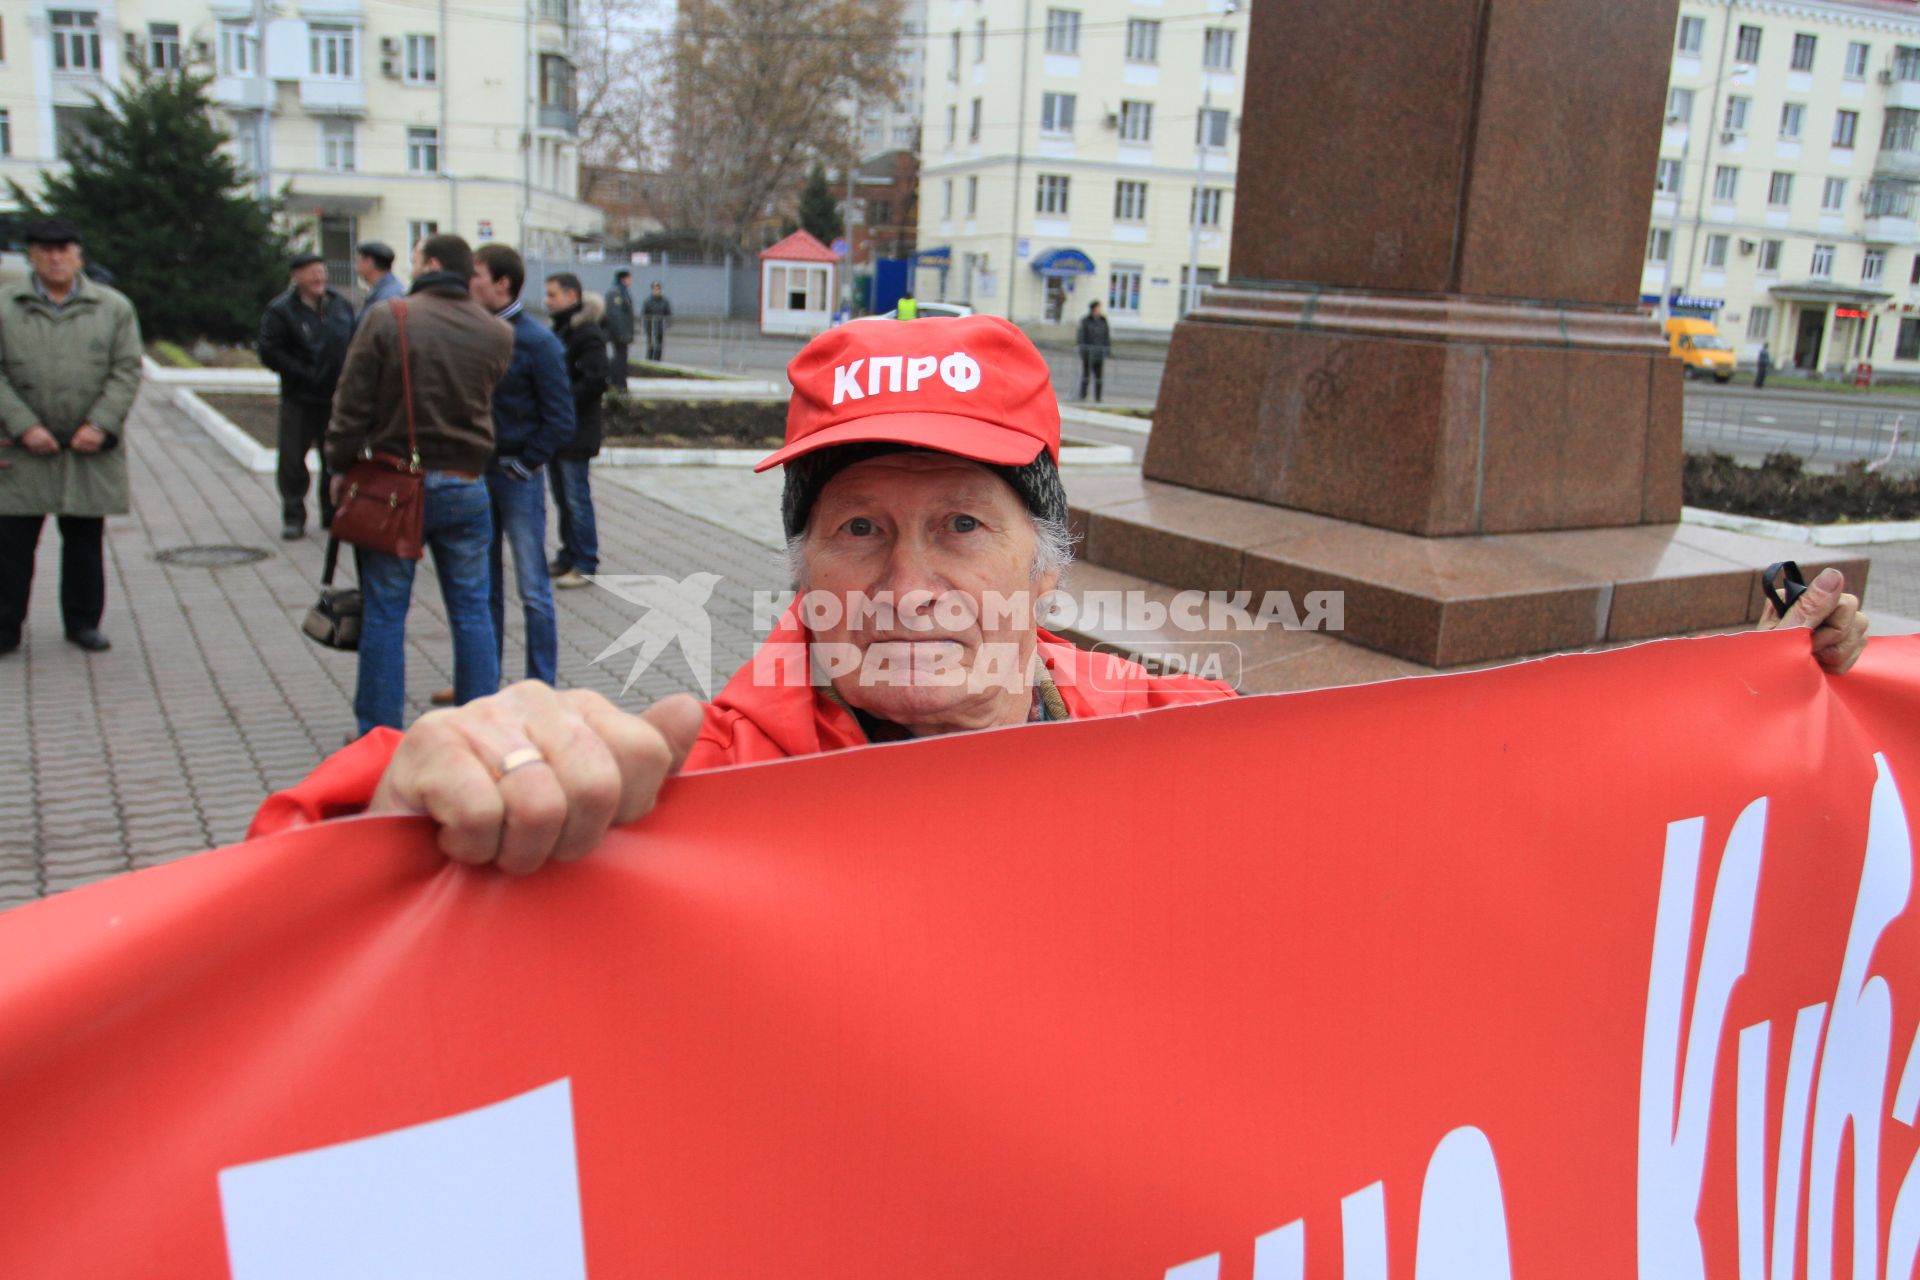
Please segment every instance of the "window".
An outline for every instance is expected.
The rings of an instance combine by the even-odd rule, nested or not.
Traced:
[[[437,55],[437,36],[427,34],[410,34],[405,37],[403,68],[403,78],[405,83],[416,85],[429,85],[438,81]]]
[[[1203,67],[1210,70],[1232,71],[1234,64],[1233,60],[1235,32],[1227,28],[1207,28],[1204,33],[1203,44]]]
[[[954,186],[952,178],[943,180],[942,211],[942,219],[951,219],[953,211],[953,192]]]
[[[1115,264],[1110,273],[1108,302],[1109,310],[1116,313],[1137,313],[1139,309],[1142,278],[1145,270],[1142,266],[1131,264]]]
[[[428,220],[409,220],[408,225],[408,247],[410,248],[439,233],[438,221]]]
[[[1877,249],[1869,249],[1864,253],[1861,277],[1862,283],[1867,284],[1878,283],[1884,275],[1885,261],[1885,251]]]
[[[0,156],[12,156],[12,147],[10,109],[0,107]]]
[[[975,29],[974,60],[976,64],[984,62],[986,57],[988,28],[987,20],[983,18],[977,21]]]
[[[315,24],[309,27],[310,74],[314,78],[334,80],[349,80],[354,78],[355,30],[351,27]]]
[[[55,105],[54,110],[56,156],[61,159],[72,159],[87,137],[87,124],[91,115],[98,108]]]
[[[1043,94],[1041,118],[1041,130],[1048,133],[1072,133],[1074,126],[1076,95],[1050,92]]]
[[[1155,20],[1132,19],[1127,22],[1125,56],[1128,61],[1144,63],[1156,63],[1161,23]]]
[[[1780,137],[1784,140],[1798,141],[1801,137],[1804,120],[1805,108],[1803,104],[1783,103],[1780,127]]]
[[[962,33],[957,27],[950,35],[950,56],[949,79],[957,82],[959,77],[959,69],[961,61]]]
[[[1775,171],[1771,177],[1769,188],[1768,202],[1771,207],[1787,207],[1791,201],[1793,174]]]
[[[1882,217],[1913,218],[1915,206],[1914,187],[1903,181],[1875,181],[1871,182],[1867,194],[1867,217]]]
[[[1716,167],[1714,180],[1713,197],[1716,201],[1729,202],[1735,200],[1737,195],[1738,168],[1734,166],[1722,165]]]
[[[1916,136],[1920,131],[1920,110],[1888,108],[1886,115],[1881,144],[1882,150],[1901,151],[1910,151],[1920,150],[1916,145]]]
[[[322,169],[331,172],[349,173],[356,170],[356,129],[353,120],[337,119],[325,119],[320,124],[322,163]]]
[[[1761,29],[1755,26],[1743,25],[1738,28],[1735,56],[1737,62],[1755,64],[1759,58],[1761,43]]]
[[[1670,89],[1667,108],[1667,119],[1671,122],[1686,122],[1690,120],[1694,105],[1695,95],[1692,89],[1674,87]]]
[[[966,209],[967,216],[971,218],[976,215],[978,207],[979,179],[978,175],[970,175],[967,180]]]
[[[976,97],[971,100],[968,138],[970,142],[979,142],[981,137],[982,121],[983,99]]]
[[[1832,146],[1842,149],[1851,149],[1855,143],[1859,115],[1857,111],[1841,110],[1836,113]]]
[[[870,201],[868,208],[868,223],[872,226],[878,228],[890,227],[893,221],[892,215],[891,200],[877,198]]]
[[[1724,269],[1726,262],[1729,238],[1726,234],[1712,234],[1707,237],[1704,262],[1706,267]]]
[[[1817,42],[1817,38],[1814,34],[1798,33],[1794,38],[1790,64],[1791,70],[1802,71],[1810,71],[1813,67]]]
[[[1784,241],[1775,238],[1762,241],[1759,247],[1758,268],[1761,273],[1778,273]]]
[[[1037,180],[1036,213],[1065,216],[1068,212],[1069,179],[1066,175],[1041,174]]]
[[[1818,279],[1826,279],[1831,277],[1833,269],[1835,246],[1828,244],[1816,244],[1813,248],[1809,275]]]
[[[957,106],[949,104],[946,108],[946,144],[950,147],[954,144],[957,138]]]
[[[1060,54],[1077,54],[1079,49],[1080,14],[1077,10],[1049,9],[1047,13],[1045,33],[1045,52]]]
[[[150,69],[157,71],[177,71],[182,65],[182,49],[179,25],[175,23],[151,23],[148,27],[147,62]]]
[[[1121,141],[1141,143],[1151,141],[1152,103],[1128,100],[1122,102],[1120,107],[1119,136]]]
[[[234,134],[233,140],[236,168],[242,176],[256,176],[258,172],[259,151],[257,134],[250,130]]]
[[[438,128],[411,127],[407,131],[407,163],[409,172],[419,174],[437,174],[440,167],[439,157],[440,145]]]
[[[1114,216],[1116,220],[1129,221],[1143,220],[1146,216],[1147,190],[1148,184],[1142,181],[1117,181],[1115,189],[1115,201]]]
[[[542,54],[539,59],[538,101],[541,106],[560,110],[570,113],[575,110],[574,69],[566,57],[553,54]]]
[[[1658,163],[1655,189],[1657,194],[1678,194],[1682,181],[1682,163],[1679,159],[1663,158]]]
[[[569,0],[540,0],[537,7],[539,18],[554,21],[564,24],[570,21],[570,7]]]
[[[1666,263],[1670,258],[1671,234],[1669,228],[1655,228],[1650,231],[1646,255],[1647,261],[1654,263]]]
[[[1894,79],[1904,81],[1920,81],[1920,48],[1908,46],[1896,46],[1893,69]]]
[[[1742,133],[1746,131],[1751,98],[1735,95],[1727,99],[1723,128],[1728,132]]]
[[[1682,17],[1679,22],[1677,41],[1677,49],[1679,53],[1697,55],[1701,53],[1704,41],[1704,19],[1699,17]]]
[[[1870,45],[1859,42],[1850,42],[1847,48],[1844,73],[1846,78],[1852,80],[1864,80],[1867,74],[1870,57]]]
[[[1896,345],[1895,358],[1903,360],[1920,359],[1920,318],[1903,318],[1900,323]]]
[[[259,60],[259,38],[250,23],[243,21],[222,21],[219,26],[218,71],[223,76],[241,77],[255,75]]]
[[[1195,188],[1190,201],[1190,223],[1196,222],[1201,226],[1217,226],[1221,224],[1224,188]]]
[[[1750,309],[1747,328],[1747,338],[1751,341],[1765,342],[1769,336],[1772,318],[1772,309],[1768,306],[1756,306]]]
[[[97,72],[101,70],[101,48],[97,13],[87,10],[52,10],[48,14],[53,41],[53,63],[56,70],[84,72]]]
[[[1824,183],[1821,206],[1822,211],[1841,211],[1844,207],[1848,179],[1838,177],[1828,177]]]
[[[1229,114],[1226,110],[1204,109],[1197,116],[1196,133],[1196,144],[1207,148],[1224,148],[1227,144],[1229,125]]]

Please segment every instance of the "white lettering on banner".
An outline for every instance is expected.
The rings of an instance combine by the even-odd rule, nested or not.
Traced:
[[[897,355],[865,357],[835,367],[832,405],[837,406],[849,400],[857,401],[883,393],[915,392],[937,371],[942,381],[953,390],[964,393],[973,391],[981,383],[982,373],[979,362],[962,352],[954,352],[943,358],[931,355],[908,357]],[[865,385],[861,384],[860,376],[862,364],[867,366]]]
[[[1469,1126],[1453,1130],[1435,1147],[1422,1184],[1414,1273],[1416,1280],[1511,1280],[1512,1272],[1502,1189],[1492,1147],[1482,1130]],[[1389,1280],[1384,1183],[1376,1182],[1342,1199],[1342,1280]],[[1253,1280],[1302,1280],[1305,1274],[1306,1224],[1297,1220],[1256,1238]],[[1166,1269],[1163,1280],[1219,1280],[1221,1256],[1217,1253]]]
[[[861,389],[858,382],[858,375],[861,365],[865,362],[863,358],[852,361],[849,365],[837,366],[834,371],[834,392],[832,404],[836,406],[848,399],[857,400],[863,399],[865,394]]]
[[[1920,1064],[1920,1038],[1910,1050],[1890,1113],[1887,1104],[1892,1068],[1892,991],[1886,979],[1866,971],[1880,939],[1909,903],[1914,850],[1904,805],[1884,757],[1877,755],[1865,858],[1835,997],[1798,1011],[1788,1052],[1773,1200],[1770,1258],[1764,1173],[1768,1161],[1766,1099],[1772,1024],[1764,1021],[1741,1030],[1736,1074],[1735,1197],[1741,1280],[1791,1280],[1796,1273],[1799,1203],[1806,1169],[1807,1280],[1832,1280],[1843,1141],[1851,1129],[1852,1280],[1908,1280],[1920,1251],[1920,1157],[1904,1178],[1889,1225],[1887,1266],[1880,1267],[1880,1150],[1885,1118],[1910,1126],[1920,1106]],[[1697,1220],[1705,1178],[1709,1121],[1730,991],[1747,967],[1764,845],[1766,800],[1743,811],[1730,834],[1719,866],[1695,985],[1684,1061],[1680,1043],[1704,824],[1699,818],[1670,824],[1656,921],[1642,1062],[1638,1203],[1639,1274],[1693,1280],[1706,1276]]]

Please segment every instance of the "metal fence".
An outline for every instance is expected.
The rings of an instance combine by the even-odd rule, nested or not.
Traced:
[[[1743,398],[1688,397],[1684,417],[1684,440],[1689,449],[1730,454],[1751,461],[1775,452],[1793,452],[1815,468],[1836,467],[1858,461],[1884,461],[1888,470],[1920,470],[1920,398],[1907,408],[1847,408]]]
[[[631,288],[637,305],[647,297],[652,283],[658,281],[672,306],[676,328],[689,319],[757,316],[758,302],[758,264],[737,259],[717,262],[669,262],[645,265],[628,265],[613,261],[596,262],[532,257],[527,259],[528,277],[521,301],[531,310],[544,310],[544,281],[549,274],[569,271],[580,278],[585,289],[601,294],[611,287],[615,273],[623,268],[633,273]]]

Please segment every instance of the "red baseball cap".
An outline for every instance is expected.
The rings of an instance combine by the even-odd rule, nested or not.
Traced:
[[[955,318],[850,321],[829,330],[806,345],[787,366],[792,387],[784,446],[755,465],[760,472],[822,448],[854,443],[893,442],[951,454],[992,465],[1024,467],[1045,451],[1059,462],[1060,417],[1047,362],[1021,330],[1000,317],[977,315]]]

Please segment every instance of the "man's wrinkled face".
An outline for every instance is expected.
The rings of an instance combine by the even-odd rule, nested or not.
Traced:
[[[1027,679],[1037,641],[1036,600],[1056,585],[1057,573],[1033,579],[1036,539],[1031,515],[1007,482],[977,463],[934,452],[902,452],[857,463],[837,473],[823,489],[811,511],[803,554],[803,620],[811,632],[817,669],[826,655],[833,687],[848,704],[916,731],[934,732],[1018,721],[1031,694]],[[808,617],[808,600],[840,604]],[[887,605],[877,612],[864,607],[868,601]]]
[[[77,243],[47,244],[35,242],[27,245],[27,256],[36,275],[51,289],[62,289],[72,284],[80,270],[81,258],[80,249]]]
[[[325,264],[317,262],[301,267],[291,273],[292,282],[301,294],[311,299],[320,296],[327,287],[327,268]]]

